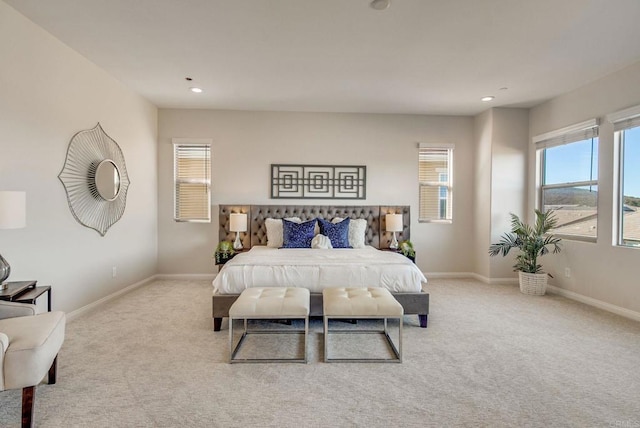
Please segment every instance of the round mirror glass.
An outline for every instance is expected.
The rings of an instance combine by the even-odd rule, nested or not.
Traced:
[[[96,169],[95,184],[99,195],[104,199],[108,201],[112,201],[116,199],[120,189],[120,174],[117,167],[113,161],[107,159],[100,162]]]

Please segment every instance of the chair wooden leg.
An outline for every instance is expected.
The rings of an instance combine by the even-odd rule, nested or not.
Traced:
[[[214,331],[220,331],[221,329],[222,321],[222,317],[217,317],[215,318],[214,319]]]
[[[57,380],[57,360],[58,356],[56,355],[50,368],[48,372],[48,383],[51,384],[55,384]]]
[[[35,396],[35,386],[32,386],[23,388],[22,399],[22,422],[21,424],[22,428],[31,428],[34,426],[33,421],[34,420],[33,416]]]

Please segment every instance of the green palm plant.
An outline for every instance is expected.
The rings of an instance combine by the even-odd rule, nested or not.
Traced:
[[[535,209],[536,219],[535,225],[531,226],[522,222],[517,215],[511,213],[511,232],[503,234],[499,243],[491,245],[489,249],[489,256],[495,256],[501,253],[503,257],[509,253],[511,249],[516,248],[520,250],[520,254],[516,256],[516,263],[513,267],[515,271],[519,271],[527,273],[542,273],[542,265],[538,264],[538,258],[548,253],[552,247],[554,255],[562,250],[558,243],[562,240],[548,233],[551,229],[555,228],[557,224],[557,220],[552,209],[544,213]]]

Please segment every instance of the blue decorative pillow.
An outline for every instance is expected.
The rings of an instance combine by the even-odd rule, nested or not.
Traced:
[[[320,228],[320,233],[329,237],[333,248],[352,248],[349,244],[349,230],[350,218],[347,218],[340,222],[335,224],[318,217],[318,220]]]
[[[283,248],[311,248],[311,242],[315,234],[314,232],[316,224],[316,220],[314,219],[310,221],[299,223],[294,222],[283,219]]]

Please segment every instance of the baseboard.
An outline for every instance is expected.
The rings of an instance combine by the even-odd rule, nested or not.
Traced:
[[[430,278],[445,278],[443,279],[452,278],[472,278],[474,274],[470,272],[424,272],[425,277]]]
[[[601,309],[636,321],[640,321],[640,313],[589,297],[555,286],[547,285],[547,291],[551,293],[555,294]]]
[[[486,284],[497,285],[518,285],[518,278],[489,278],[476,273],[470,273],[470,277],[482,282]]]
[[[149,277],[138,282],[128,286],[113,293],[78,309],[73,311],[66,314],[66,318],[69,322],[86,313],[114,299],[130,292],[158,278],[156,274]]]
[[[155,275],[155,279],[166,280],[211,280],[211,281],[215,278],[217,274],[213,273],[214,274],[159,274]]]

